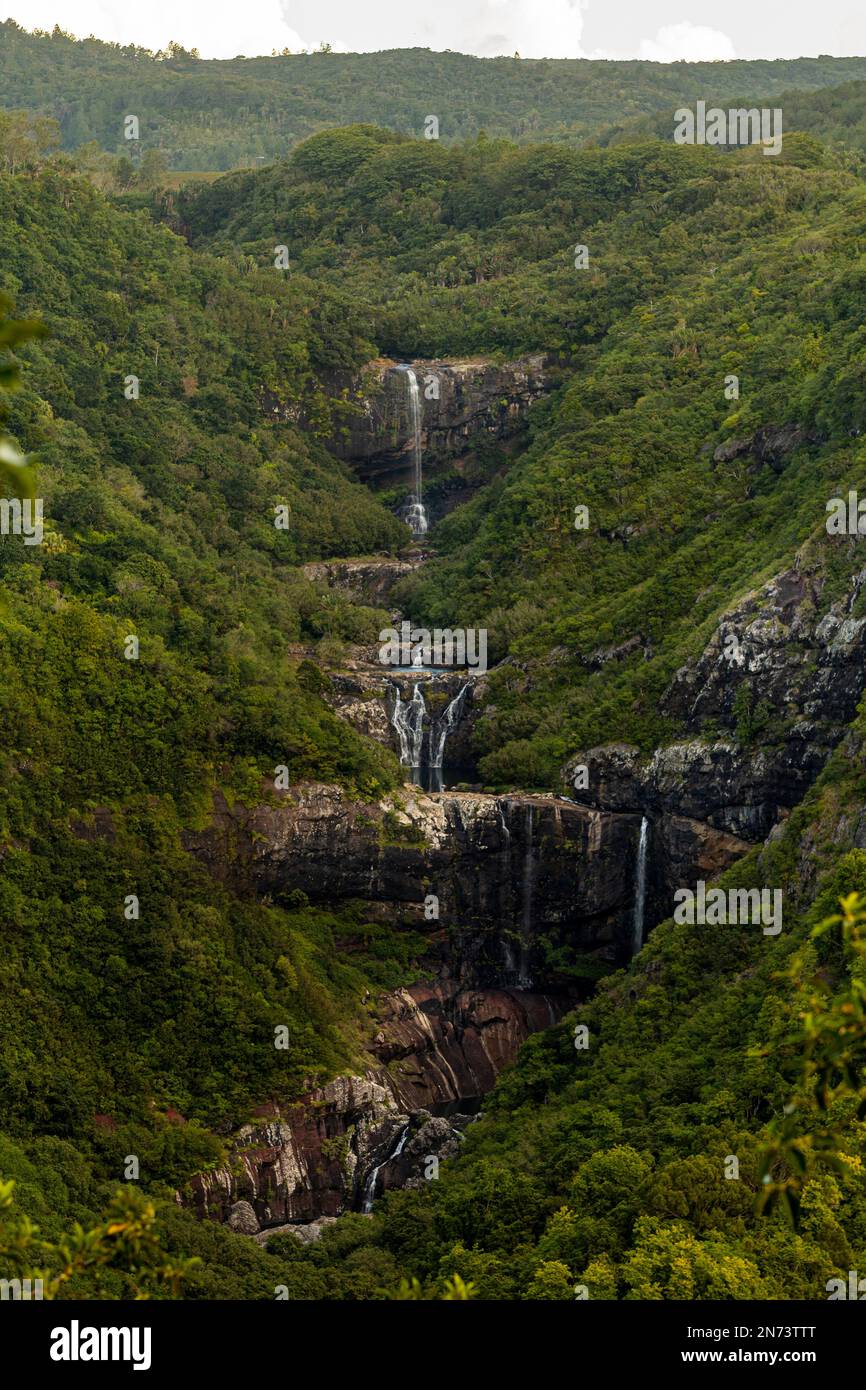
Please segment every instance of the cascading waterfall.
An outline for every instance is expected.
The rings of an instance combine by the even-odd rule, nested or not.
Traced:
[[[407,521],[414,535],[419,536],[426,534],[429,527],[422,497],[421,409],[419,388],[416,374],[412,367],[405,365],[399,369],[405,374],[408,385],[409,410],[413,439],[413,495],[407,511]]]
[[[362,1212],[367,1215],[372,1211],[379,1172],[384,1165],[400,1155],[408,1139],[410,1127],[408,1123],[402,1129],[395,1144],[389,1153],[381,1162],[372,1169],[366,1181],[362,1206]]]
[[[635,895],[633,913],[633,954],[637,954],[641,949],[643,944],[647,858],[648,830],[649,826],[648,819],[644,816],[641,823],[635,878]]]
[[[503,836],[503,850],[504,866],[501,878],[503,911],[504,916],[506,909],[505,904],[510,891],[512,878],[511,865],[511,834],[507,821],[502,801],[498,800],[496,804],[498,810]],[[503,961],[505,970],[508,977],[515,976],[518,972],[511,938],[506,932],[503,936]],[[510,803],[506,802],[505,805],[510,814]]]
[[[411,780],[418,785],[422,785],[423,757],[425,729],[428,725],[428,712],[420,684],[414,684],[411,700],[404,702],[399,684],[393,681],[394,700],[390,722],[396,733],[401,765],[411,769]],[[447,740],[462,716],[462,707],[469,685],[468,681],[448,703],[440,717],[429,726],[427,771],[430,791],[443,791],[443,775],[442,771]]]
[[[462,704],[468,688],[468,683],[463,685],[446,707],[439,719],[435,721],[430,733],[429,751],[430,791],[441,791],[443,787],[442,771],[445,746],[448,736],[459,721],[462,711]]]
[[[412,781],[420,785],[421,775],[423,737],[426,706],[419,684],[414,684],[412,698],[409,702],[403,702],[399,686],[395,686],[395,703],[391,718],[391,723],[397,734],[401,764],[411,769]]]

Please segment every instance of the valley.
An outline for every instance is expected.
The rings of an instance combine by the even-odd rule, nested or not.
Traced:
[[[751,82],[773,110],[792,83],[804,124],[785,124],[779,153],[678,144],[653,128],[676,102],[712,96],[695,64],[641,65],[633,107],[616,115],[617,64],[589,64],[577,112],[543,140],[505,78],[556,101],[568,67],[393,54],[306,54],[226,63],[225,82],[255,81],[244,129],[221,107],[211,129],[195,118],[182,157],[174,108],[143,128],[171,132],[172,171],[220,172],[259,131],[262,166],[179,180],[112,149],[107,108],[64,97],[60,150],[47,114],[0,120],[0,473],[39,499],[40,536],[0,527],[0,1249],[24,1274],[43,1269],[62,1297],[210,1301],[577,1301],[814,1300],[865,1257],[862,977],[866,900],[866,564],[857,527],[827,527],[828,507],[864,486],[864,180],[857,145],[817,136],[857,116],[862,59],[709,66],[714,80]],[[3,24],[0,73],[27,70],[47,112],[101,53],[113,102],[132,56],[87,39],[17,34]],[[478,63],[492,130],[465,111],[441,143],[413,131],[406,94],[421,67],[453,84]],[[138,92],[210,92],[212,66],[178,51],[136,58]],[[339,125],[323,108],[320,82],[330,60],[372,86],[348,95]],[[274,107],[271,84],[303,69],[304,83]],[[135,1248],[111,1240],[119,1220],[138,1233]],[[406,109],[380,97],[391,80]]]

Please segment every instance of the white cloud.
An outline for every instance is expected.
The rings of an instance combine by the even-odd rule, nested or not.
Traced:
[[[730,38],[722,32],[705,26],[695,25],[688,21],[664,26],[659,29],[654,39],[641,41],[638,57],[643,59],[666,63],[682,60],[690,62],[728,60],[736,57],[734,45]]]
[[[324,41],[339,51],[371,51],[399,47],[425,47],[440,51],[446,48],[486,56],[511,55],[517,50],[525,57],[582,57],[583,12],[589,0],[390,0],[369,0],[362,5],[353,0],[244,0],[238,5],[229,0],[74,0],[7,0],[6,12],[24,27],[50,29],[56,24],[80,37],[92,33],[105,40],[161,49],[172,39],[189,48],[197,46],[203,57],[255,56],[288,47],[293,50],[316,47]]]
[[[238,7],[223,0],[147,0],[140,4],[119,0],[16,0],[8,0],[3,12],[27,29],[52,29],[56,24],[80,38],[93,34],[103,40],[125,44],[134,43],[157,51],[173,39],[188,48],[198,47],[203,57],[255,56],[288,47],[294,50],[318,44],[318,38],[303,38],[287,21],[279,0],[245,0]]]
[[[305,33],[315,23],[332,22],[352,51],[374,51],[379,49],[416,46],[441,51],[447,48],[489,57],[519,53],[524,57],[580,57],[585,0],[430,0],[416,0],[408,5],[404,0],[374,0],[363,6],[340,0],[281,0],[287,19]]]

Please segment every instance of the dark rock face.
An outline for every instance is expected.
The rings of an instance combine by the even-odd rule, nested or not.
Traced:
[[[279,899],[299,887],[314,901],[364,900],[382,919],[440,933],[449,926],[460,929],[460,982],[468,988],[557,984],[547,956],[560,945],[613,962],[628,955],[633,882],[622,866],[634,864],[641,817],[609,814],[550,797],[501,797],[453,791],[432,797],[411,787],[373,807],[348,802],[338,788],[308,784],[275,795],[273,802],[250,811],[218,805],[210,829],[185,834],[185,843],[219,878],[231,874],[242,888]],[[435,895],[437,918],[425,919],[425,900]]]
[[[418,378],[421,412],[421,440],[426,468],[464,453],[472,436],[481,431],[500,439],[513,433],[526,409],[550,387],[543,355],[534,355],[500,366],[481,358],[461,360],[411,362]],[[356,380],[330,383],[335,396],[341,389],[356,408],[329,446],[339,457],[355,465],[364,480],[385,476],[394,481],[411,468],[414,440],[405,375],[394,361],[384,360],[369,364]]]
[[[491,1090],[499,1072],[515,1060],[520,1044],[531,1034],[555,1023],[571,1003],[562,996],[519,990],[465,990],[441,980],[432,985],[418,984],[385,996],[379,1007],[380,1031],[372,1050],[388,1071],[389,1083],[399,1103],[410,1111],[477,1102]]]
[[[361,1209],[387,1186],[430,1180],[435,1163],[456,1153],[462,1126],[529,1035],[554,1024],[575,1001],[572,974],[561,975],[551,960],[593,955],[612,964],[629,953],[634,861],[641,818],[632,814],[610,815],[550,797],[497,797],[459,792],[431,796],[410,787],[374,806],[351,803],[334,787],[311,784],[292,789],[249,811],[219,803],[210,829],[186,834],[186,846],[215,874],[245,891],[281,898],[300,888],[315,902],[363,899],[370,915],[426,933],[429,945],[422,981],[379,997],[367,1049],[371,1067],[361,1076],[341,1077],[289,1106],[270,1105],[264,1119],[239,1131],[229,1165],[195,1180],[190,1199],[201,1214],[246,1232]]]
[[[739,458],[749,457],[757,466],[768,465],[775,473],[780,473],[795,450],[807,444],[821,443],[821,436],[803,426],[788,424],[780,427],[768,426],[759,428],[754,435],[729,439],[717,447],[713,454],[714,465],[727,463]]]

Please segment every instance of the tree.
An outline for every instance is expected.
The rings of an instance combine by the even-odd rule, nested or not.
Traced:
[[[44,166],[50,153],[60,146],[60,127],[54,119],[21,111],[0,111],[0,169],[11,174],[24,170],[36,172]]]
[[[77,1222],[66,1236],[55,1242],[41,1239],[38,1227],[15,1209],[14,1182],[0,1182],[0,1260],[7,1279],[41,1281],[41,1296],[48,1300],[79,1289],[82,1283],[97,1296],[117,1297],[117,1281],[119,1275],[124,1297],[147,1298],[156,1295],[178,1298],[182,1281],[201,1262],[196,1258],[172,1260],[163,1249],[156,1228],[156,1211],[154,1205],[133,1189],[119,1190],[101,1223],[87,1231]]]
[[[770,1140],[761,1158],[759,1210],[766,1214],[778,1206],[796,1228],[799,1224],[803,1199],[819,1159],[843,1175],[850,1169],[835,1122],[843,1102],[856,1102],[856,1119],[866,1119],[866,958],[866,896],[854,892],[840,899],[840,912],[823,919],[811,932],[808,944],[794,954],[787,973],[795,985],[795,1008],[802,1026],[778,1048],[782,1065],[791,1068],[792,1058],[798,1082],[782,1116],[770,1125]],[[826,969],[818,964],[811,943],[837,940],[848,972],[848,986],[836,995]],[[755,1055],[766,1055],[766,1048]]]

